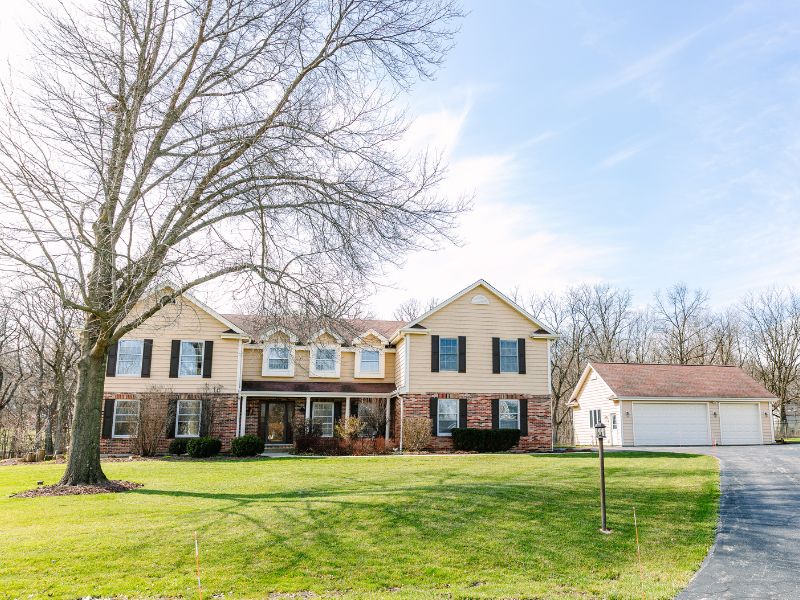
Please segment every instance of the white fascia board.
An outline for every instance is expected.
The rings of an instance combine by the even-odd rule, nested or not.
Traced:
[[[617,396],[616,398],[622,401],[651,402],[659,402],[663,403],[676,402],[740,402],[744,403],[765,402],[772,402],[776,398],[737,398],[715,397],[650,397],[628,396]]]

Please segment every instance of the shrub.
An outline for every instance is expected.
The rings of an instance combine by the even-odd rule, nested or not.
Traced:
[[[262,453],[264,451],[265,445],[264,441],[256,435],[246,435],[241,437],[233,438],[231,446],[231,453],[235,456],[242,457],[251,456],[255,456]]]
[[[432,422],[430,418],[426,417],[406,417],[403,421],[403,448],[411,452],[417,452],[427,447],[431,444],[432,435],[431,431],[432,427]]]
[[[221,449],[221,441],[218,439],[210,437],[201,437],[197,438],[193,438],[188,441],[186,449],[188,454],[194,458],[204,458],[217,455]]]
[[[455,450],[484,452],[496,452],[507,451],[519,443],[520,435],[520,429],[494,429],[472,428],[453,428],[452,433],[453,445]]]
[[[185,438],[176,438],[171,441],[168,448],[168,453],[174,455],[179,455],[186,454],[187,450],[187,444],[188,440]]]

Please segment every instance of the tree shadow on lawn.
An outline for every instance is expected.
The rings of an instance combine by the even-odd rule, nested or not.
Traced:
[[[606,460],[610,457],[615,459],[620,458],[670,458],[685,459],[698,458],[704,456],[711,456],[708,454],[702,454],[682,452],[649,451],[627,450],[618,450],[614,448],[605,448],[605,454]],[[579,452],[563,453],[551,456],[565,459],[592,459],[597,460],[599,453],[595,450],[587,452]],[[530,454],[531,457],[542,456],[534,454]]]

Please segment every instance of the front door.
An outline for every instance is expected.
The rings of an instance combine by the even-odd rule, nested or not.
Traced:
[[[262,404],[263,427],[264,439],[267,444],[276,444],[289,443],[291,438],[290,419],[290,404],[287,402],[279,402],[267,401]]]

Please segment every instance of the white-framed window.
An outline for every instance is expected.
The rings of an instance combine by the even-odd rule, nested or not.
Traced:
[[[459,399],[446,399],[438,398],[437,423],[437,436],[452,436],[451,429],[458,427],[459,415]]]
[[[116,400],[114,404],[114,410],[112,432],[112,438],[134,438],[138,433],[139,415],[140,405],[138,400]]]
[[[357,378],[380,378],[384,377],[385,364],[384,361],[384,352],[380,349],[372,347],[364,347],[356,349],[354,375]]]
[[[289,348],[286,346],[270,346],[268,350],[269,351],[268,360],[268,366],[269,370],[282,371],[288,370],[289,366],[290,356]]]
[[[318,427],[323,437],[333,437],[334,429],[334,402],[312,402],[312,424]]]
[[[439,371],[458,371],[458,338],[452,338],[440,337],[439,344]]]
[[[118,341],[117,350],[117,360],[115,372],[116,376],[141,376],[141,372],[144,344],[144,340],[137,340],[123,339]]]
[[[594,431],[594,427],[601,422],[601,409],[594,409],[589,411],[589,425]]]
[[[498,427],[501,429],[520,429],[520,404],[519,400],[500,399],[499,402],[499,416]]]
[[[499,342],[500,360],[500,373],[519,373],[519,365],[518,342],[516,339],[510,340],[501,339]]]
[[[200,424],[201,420],[202,404],[201,400],[178,400],[176,410],[176,424],[175,437],[181,438],[184,437],[199,437],[200,433]]]
[[[205,343],[202,341],[181,341],[180,350],[178,377],[195,377],[202,376],[202,371]]]
[[[363,400],[358,402],[357,415],[363,424],[361,435],[368,437],[373,437],[378,434],[378,430],[375,425],[378,420],[377,416],[381,412],[379,404],[375,402]]]
[[[340,348],[335,346],[312,346],[310,364],[310,377],[339,377],[340,373]]]
[[[294,375],[295,349],[293,344],[281,342],[265,344],[263,352],[262,371],[262,376],[273,376],[290,377]]]

